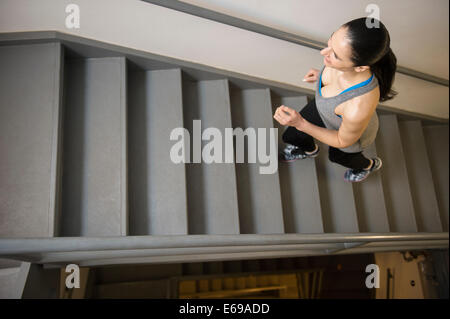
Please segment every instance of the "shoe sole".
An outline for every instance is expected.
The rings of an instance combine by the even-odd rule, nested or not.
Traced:
[[[312,156],[308,156],[304,158],[300,158],[289,160],[280,160],[279,158],[279,162],[282,162],[287,163],[297,161],[297,160],[301,160],[309,158],[314,158],[318,156],[318,154],[316,154]]]
[[[344,180],[347,182],[354,183],[361,182],[368,178],[372,173],[377,171],[381,169],[382,165],[383,164],[381,160],[380,161],[380,166],[376,169],[371,172],[365,177],[362,179],[358,181],[350,181],[346,179],[345,180],[345,176],[344,176]]]
[[[345,175],[344,177],[344,181],[352,183],[356,183],[361,182],[368,178],[370,175],[369,173],[367,176],[362,179],[358,181],[352,181],[345,179]]]
[[[376,169],[372,172],[374,172],[380,170],[383,164],[383,163],[380,159],[380,166]]]

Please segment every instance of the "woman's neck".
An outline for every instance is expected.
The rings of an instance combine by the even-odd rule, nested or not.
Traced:
[[[353,70],[345,71],[340,71],[340,76],[343,81],[347,83],[352,83],[364,81],[366,79],[371,76],[371,70],[369,69],[366,70],[361,72],[357,72],[352,69]]]

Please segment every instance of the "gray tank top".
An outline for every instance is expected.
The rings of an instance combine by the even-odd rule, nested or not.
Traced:
[[[325,66],[323,66],[319,74],[316,86],[315,96],[315,100],[318,112],[327,129],[339,130],[342,121],[341,117],[335,114],[335,108],[342,103],[353,98],[364,94],[372,90],[378,86],[378,81],[375,75],[369,82],[362,86],[357,85],[355,88],[351,88],[342,92],[339,95],[329,98],[321,96],[320,91],[322,74]],[[375,111],[365,130],[359,140],[352,145],[345,148],[340,148],[340,150],[350,153],[361,151],[374,142],[378,131],[379,124],[376,112]]]

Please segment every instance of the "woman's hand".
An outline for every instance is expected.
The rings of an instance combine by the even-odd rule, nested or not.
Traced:
[[[307,73],[304,78],[303,81],[307,82],[312,83],[316,82],[318,78],[319,70],[312,68],[307,72]]]
[[[283,105],[282,105],[277,108],[273,117],[282,125],[292,126],[298,129],[298,130],[302,130],[303,129],[306,122],[306,121],[300,114],[300,113],[293,109]]]

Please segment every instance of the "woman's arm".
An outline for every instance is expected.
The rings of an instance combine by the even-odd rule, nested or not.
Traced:
[[[274,118],[283,125],[293,126],[300,131],[302,131],[325,144],[329,145],[336,148],[345,148],[357,142],[366,128],[376,107],[377,103],[372,106],[374,107],[363,107],[359,104],[362,102],[358,97],[354,99],[346,107],[342,118],[343,120],[339,129],[340,130],[332,130],[314,125],[303,118],[300,113],[290,108],[283,105],[278,108],[275,113]],[[364,112],[361,110],[368,110]]]
[[[320,141],[326,144],[336,148],[345,148],[353,144],[358,141],[367,126],[368,122],[364,123],[356,119],[347,117],[346,118],[344,114],[342,123],[339,130],[333,130],[317,126],[303,119],[303,122],[296,126],[298,130],[302,131]]]

